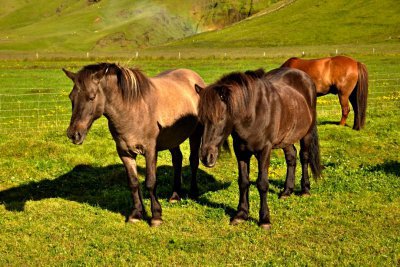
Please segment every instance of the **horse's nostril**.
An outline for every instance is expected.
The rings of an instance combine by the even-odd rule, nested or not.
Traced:
[[[214,159],[214,155],[211,153],[210,153],[207,158],[207,162],[210,164],[213,163]]]
[[[74,140],[76,141],[80,140],[81,136],[82,135],[78,132],[75,132],[74,136]]]

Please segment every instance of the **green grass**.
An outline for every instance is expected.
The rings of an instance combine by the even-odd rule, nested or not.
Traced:
[[[400,6],[396,0],[374,1],[352,1],[338,0],[321,2],[312,0],[297,0],[288,6],[275,12],[238,23],[218,31],[208,32],[193,36],[171,44],[167,44],[168,47],[180,47],[219,48],[246,47],[263,47],[300,46],[339,45],[352,44],[356,46],[363,44],[386,43],[394,43],[399,44],[400,32],[399,24],[400,20],[398,14],[400,10]]]
[[[195,34],[195,33],[216,23],[229,24],[228,10],[233,8],[238,10],[241,5],[248,6],[244,3],[239,4],[235,1],[225,1],[214,8],[208,1],[190,1],[164,0],[140,1],[122,0],[118,1],[104,0],[94,4],[88,4],[88,1],[57,0],[49,2],[44,0],[24,1],[4,0],[0,9],[0,54],[6,56],[10,53],[20,53],[29,51],[42,53],[97,52],[133,51],[145,47],[158,45]],[[271,5],[271,1],[258,0],[254,2],[253,13]]]
[[[160,152],[158,162],[158,192],[163,210],[164,225],[154,230],[145,222],[126,224],[125,218],[131,206],[124,169],[118,157],[104,118],[96,121],[83,146],[72,146],[65,135],[70,110],[67,95],[72,85],[61,71],[61,66],[76,70],[92,61],[0,61],[0,95],[30,91],[34,88],[46,88],[58,94],[66,118],[58,125],[36,126],[25,132],[14,123],[12,129],[2,130],[0,136],[0,253],[0,265],[169,265],[270,265],[274,266],[319,265],[396,266],[400,260],[400,206],[399,105],[399,73],[398,56],[365,56],[356,58],[367,65],[371,79],[370,96],[366,128],[360,132],[333,124],[341,118],[336,95],[318,98],[318,128],[320,137],[322,161],[326,167],[321,180],[312,181],[312,197],[304,198],[295,195],[285,200],[278,200],[278,193],[282,190],[286,170],[282,151],[275,151],[271,160],[269,202],[273,227],[268,233],[257,226],[259,202],[254,182],[257,175],[256,161],[251,162],[250,220],[238,226],[229,226],[229,220],[236,208],[238,200],[237,169],[234,157],[223,154],[214,169],[199,168],[200,197],[196,201],[185,197],[189,190],[188,143],[183,144],[184,162],[184,198],[180,203],[170,204],[167,200],[171,193],[172,183],[171,156],[166,152]],[[212,59],[141,59],[129,64],[140,66],[149,76],[172,67],[184,67],[196,70],[209,83],[228,72],[263,67],[269,69],[279,66],[286,58]],[[145,161],[139,156],[138,164],[146,208],[149,213],[149,196],[143,185]],[[298,166],[296,192],[300,192],[299,181],[300,172]],[[52,101],[52,96],[42,95],[44,101]],[[347,123],[352,127],[352,116]]]
[[[400,30],[398,26],[400,22],[399,16],[400,8],[396,0],[372,1],[351,1],[337,0],[322,2],[313,0],[279,1],[254,1],[254,12],[261,11],[259,14],[238,23],[231,24],[229,13],[248,8],[248,4],[243,1],[217,1],[215,9],[209,1],[178,1],[174,0],[162,1],[117,1],[103,0],[96,4],[88,5],[86,1],[53,1],[49,3],[43,0],[33,1],[15,1],[5,0],[0,11],[0,57],[5,58],[16,57],[20,58],[29,57],[55,57],[86,56],[87,52],[96,57],[103,55],[112,56],[134,57],[137,51],[144,55],[168,57],[172,56],[177,57],[180,51],[185,58],[201,53],[206,57],[215,56],[241,57],[246,55],[239,49],[244,48],[251,50],[249,54],[259,56],[266,52],[268,56],[282,56],[284,52],[299,56],[304,51],[307,56],[324,53],[327,49],[333,54],[337,48],[340,53],[371,53],[375,47],[378,53],[399,53]],[[223,29],[195,35],[199,23],[203,29],[230,25]],[[274,10],[283,3],[291,3],[283,8]]]

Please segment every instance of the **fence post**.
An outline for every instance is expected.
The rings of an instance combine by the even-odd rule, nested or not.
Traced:
[[[22,102],[18,101],[18,122],[19,130],[21,130],[21,119],[22,121],[21,116],[21,103]]]
[[[58,99],[56,95],[55,98],[56,96],[56,100],[55,103],[56,101],[55,106],[55,111],[56,121],[55,119],[56,123],[56,128],[58,128],[58,109],[59,111],[58,104]]]
[[[37,129],[41,128],[40,127],[39,122],[40,118],[39,111],[40,104],[39,103],[39,98],[37,101]],[[39,97],[40,99],[40,95],[39,93]]]

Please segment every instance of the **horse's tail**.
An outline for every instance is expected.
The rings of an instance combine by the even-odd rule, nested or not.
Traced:
[[[358,80],[355,89],[350,96],[350,100],[353,106],[354,112],[355,112],[353,129],[358,130],[362,129],[364,127],[366,118],[367,101],[368,93],[368,73],[365,65],[361,62],[357,62],[358,72]]]
[[[309,149],[309,160],[312,173],[315,179],[316,178],[320,178],[323,167],[321,164],[320,155],[320,151],[318,134],[316,120],[315,120],[311,133],[311,143]]]

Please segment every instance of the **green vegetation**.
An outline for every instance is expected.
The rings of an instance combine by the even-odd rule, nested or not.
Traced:
[[[229,220],[238,203],[237,169],[234,157],[223,154],[214,169],[201,168],[199,173],[200,195],[199,200],[183,199],[180,203],[170,204],[167,200],[171,193],[172,179],[171,159],[168,152],[160,152],[158,163],[158,191],[163,209],[164,225],[154,230],[145,222],[126,224],[125,217],[131,205],[124,169],[118,157],[104,118],[96,122],[82,146],[73,146],[65,136],[69,113],[69,101],[59,103],[65,110],[65,119],[58,124],[26,131],[14,124],[14,128],[0,134],[0,209],[0,265],[215,265],[237,264],[250,265],[351,265],[394,266],[400,261],[400,224],[399,133],[399,90],[398,85],[400,69],[397,56],[365,57],[357,58],[368,66],[371,80],[370,95],[366,129],[359,132],[333,124],[341,118],[336,95],[319,98],[318,124],[321,146],[322,160],[326,168],[321,180],[312,182],[312,197],[304,198],[295,195],[285,200],[278,200],[278,192],[282,190],[286,170],[282,151],[275,151],[271,162],[269,202],[273,225],[271,232],[262,231],[257,225],[258,211],[258,195],[255,185],[251,185],[251,220],[235,227],[229,225]],[[75,70],[90,62],[7,61],[0,64],[1,88],[47,88],[68,93],[72,85],[59,68],[66,67]],[[142,60],[133,62],[148,74],[153,75],[172,66],[192,68],[201,74],[207,82],[212,82],[223,73],[260,67],[270,69],[278,66],[285,58],[267,59]],[[184,193],[189,191],[188,143],[183,145],[184,161]],[[141,156],[138,163],[141,183],[143,183],[144,162]],[[254,183],[257,173],[256,162],[252,161],[251,178]],[[143,189],[146,208],[149,213],[149,200],[147,192]],[[296,192],[300,192],[298,168]],[[352,125],[352,116],[348,121]]]
[[[266,47],[308,45],[329,45],[385,43],[394,43],[399,44],[400,38],[399,18],[400,6],[396,0],[374,1],[352,1],[338,0],[321,2],[312,0],[297,0],[288,6],[263,16],[257,16],[252,19],[246,20],[219,31],[203,33],[174,43],[166,46],[180,46],[208,47],[216,47],[220,48],[231,47]]]
[[[250,265],[263,266],[398,266],[400,262],[400,123],[399,6],[396,0],[373,1],[315,0],[252,1],[255,16],[220,30],[192,36],[198,29],[220,28],[245,15],[251,1],[178,1],[174,0],[130,1],[84,1],[62,0],[3,0],[0,9],[0,57],[8,59],[0,62],[0,266],[76,265],[125,266],[139,265],[192,266]],[[151,229],[146,221],[127,225],[124,220],[132,205],[123,167],[117,155],[105,118],[96,121],[82,146],[73,146],[65,135],[70,115],[70,103],[68,97],[72,84],[61,71],[62,67],[74,70],[95,62],[108,61],[139,67],[150,76],[170,68],[189,68],[195,70],[209,83],[229,72],[263,67],[268,70],[279,66],[290,56],[303,56],[308,57],[348,54],[367,65],[370,81],[366,128],[361,131],[352,131],[353,111],[348,119],[348,126],[339,128],[340,110],[337,96],[329,95],[318,99],[318,127],[324,171],[322,179],[312,182],[311,197],[293,196],[284,200],[277,199],[284,183],[286,168],[282,150],[274,151],[271,161],[269,201],[272,223],[272,231],[262,231],[257,225],[259,202],[254,182],[257,175],[256,161],[251,161],[250,220],[238,226],[230,226],[229,221],[238,203],[237,167],[235,157],[223,153],[214,169],[200,168],[198,178],[201,195],[198,200],[188,199],[190,169],[188,143],[183,143],[184,165],[184,199],[177,204],[168,203],[172,185],[171,157],[168,152],[160,152],[158,159],[158,193],[163,209],[164,225]],[[149,197],[144,185],[144,160],[139,156],[138,167],[146,208],[149,213]],[[296,193],[300,192],[300,172],[298,163]],[[143,49],[158,44],[166,45]]]
[[[236,2],[232,0],[221,3],[207,0],[199,1],[156,0],[146,1],[139,0],[135,1],[128,0],[116,1],[107,0],[95,1],[82,1],[62,0],[48,1],[44,0],[24,1],[4,0],[0,9],[0,51],[9,53],[14,51],[53,52],[59,53],[74,52],[97,52],[134,51],[140,48],[161,44],[192,35],[204,29],[220,27],[239,20],[268,6],[274,1],[259,0],[253,1],[252,7],[245,1]]]
[[[267,51],[268,55],[282,53],[282,49],[300,54],[304,49],[307,55],[308,50],[328,46],[331,51],[339,50],[353,53],[371,51],[378,46],[389,52],[399,53],[400,21],[399,17],[400,7],[396,0],[374,1],[350,1],[338,0],[323,2],[309,0],[253,1],[252,13],[250,9],[250,1],[178,1],[174,0],[160,1],[117,1],[103,0],[94,4],[89,4],[85,1],[52,1],[48,3],[43,0],[29,1],[14,1],[6,0],[0,8],[0,56],[20,55],[27,51],[32,56],[37,52],[58,57],[76,56],[79,51],[81,58],[88,52],[92,55],[121,55],[132,58],[136,51],[166,57],[170,54],[177,55],[177,50],[189,55],[194,50],[208,57],[212,48],[220,54],[229,53],[231,49],[236,49],[235,54],[241,54],[237,49],[244,48],[260,49],[257,54]],[[226,25],[230,25],[223,29],[193,35],[208,29],[220,28]],[[255,15],[238,23],[232,23],[244,18],[249,12]]]

